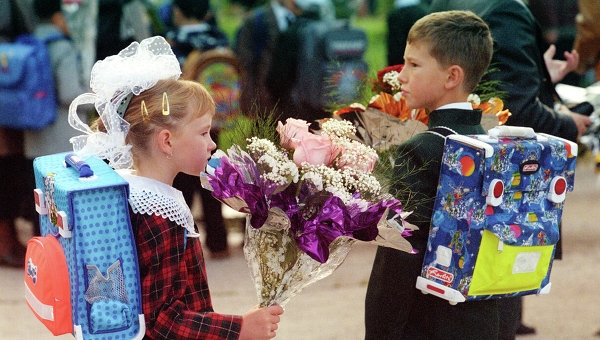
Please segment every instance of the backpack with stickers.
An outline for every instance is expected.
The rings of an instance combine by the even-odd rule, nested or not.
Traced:
[[[60,39],[67,39],[64,35],[56,33],[48,36],[41,40],[30,34],[20,35],[14,42],[6,43],[0,43],[0,126],[15,129],[40,129],[52,123],[56,119],[57,99],[51,62],[47,49],[47,44]]]
[[[551,287],[550,276],[556,246],[560,236],[559,227],[567,191],[573,191],[577,149],[577,144],[558,137],[535,132],[529,127],[499,126],[489,130],[487,135],[458,135],[446,128],[438,127],[428,131],[445,137],[445,145],[428,242],[421,273],[416,284],[418,290],[447,300],[452,304],[467,301],[549,293]]]
[[[349,22],[345,20],[312,20],[298,30],[300,44],[298,58],[297,79],[292,91],[292,97],[299,106],[320,110],[326,109],[338,104],[345,104],[359,101],[361,97],[361,89],[367,75],[368,67],[363,57],[367,47],[367,39],[364,31],[350,26]]]

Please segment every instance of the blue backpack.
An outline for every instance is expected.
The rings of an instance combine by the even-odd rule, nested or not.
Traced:
[[[6,43],[0,43],[0,126],[10,128],[22,130],[27,129],[40,129],[50,124],[56,119],[57,99],[51,62],[47,49],[47,44],[55,40],[66,39],[64,35],[56,33],[41,40],[30,34],[25,34],[18,37],[14,42]]]

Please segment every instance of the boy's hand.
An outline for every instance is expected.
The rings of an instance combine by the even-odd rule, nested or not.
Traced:
[[[270,339],[275,337],[277,328],[280,321],[280,316],[284,311],[282,307],[278,305],[261,308],[256,307],[244,314],[242,326],[240,332],[239,340],[257,340]]]

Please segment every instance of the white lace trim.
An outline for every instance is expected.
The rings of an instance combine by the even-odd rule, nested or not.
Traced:
[[[132,170],[118,170],[117,172],[129,183],[130,187],[129,203],[135,213],[160,216],[173,222],[186,229],[188,237],[199,237],[199,235],[195,230],[193,215],[188,207],[182,194],[180,191],[164,183],[148,178],[135,175]]]

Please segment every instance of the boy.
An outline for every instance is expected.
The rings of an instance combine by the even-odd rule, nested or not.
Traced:
[[[416,250],[414,255],[383,247],[378,248],[367,291],[365,308],[366,339],[496,339],[498,332],[498,315],[497,300],[471,301],[452,306],[447,301],[431,295],[424,295],[414,287],[420,273],[427,241],[445,139],[438,133],[431,131],[414,136],[398,147],[396,164],[392,178],[392,193],[402,202],[406,211],[414,212],[406,219],[420,228],[408,239]],[[429,14],[416,22],[409,32],[404,56],[405,65],[399,76],[402,94],[410,108],[425,108],[429,113],[429,128],[439,127],[461,134],[481,134],[486,133],[480,123],[482,111],[473,109],[467,98],[485,73],[491,60],[493,45],[489,28],[479,17],[468,11],[449,11]]]

